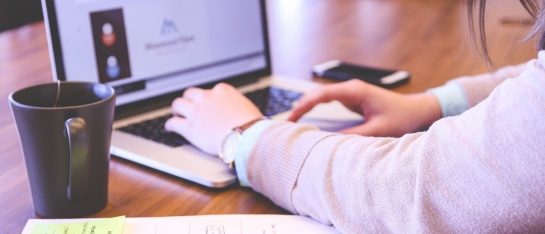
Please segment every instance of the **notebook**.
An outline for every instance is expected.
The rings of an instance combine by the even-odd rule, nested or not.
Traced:
[[[236,182],[236,173],[230,169],[214,155],[207,155],[189,143],[181,136],[164,131],[164,123],[171,113],[170,106],[173,99],[181,95],[186,88],[195,86],[210,87],[219,82],[226,82],[235,86],[255,103],[264,114],[274,119],[286,119],[294,101],[319,84],[302,80],[271,75],[271,67],[267,29],[265,1],[247,0],[202,0],[198,1],[174,0],[42,0],[54,80],[66,81],[88,81],[105,83],[115,88],[117,94],[115,120],[110,154],[209,187],[224,187]],[[362,117],[346,109],[338,101],[320,105],[303,117],[302,121],[316,125],[323,130],[334,131],[362,123]]]

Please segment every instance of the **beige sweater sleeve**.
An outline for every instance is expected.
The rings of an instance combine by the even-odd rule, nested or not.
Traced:
[[[518,78],[505,81],[493,91],[487,99],[459,116],[445,118],[432,125],[427,132],[408,134],[400,138],[378,138],[322,132],[311,126],[284,122],[275,124],[265,129],[252,149],[246,166],[248,178],[254,189],[270,198],[277,204],[294,213],[311,217],[323,223],[333,225],[343,233],[501,233],[509,232],[524,233],[545,232],[545,72],[533,61]]]

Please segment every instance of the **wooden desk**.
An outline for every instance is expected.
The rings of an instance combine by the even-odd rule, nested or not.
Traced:
[[[406,85],[395,90],[404,93],[420,92],[445,83],[449,79],[464,75],[478,74],[487,71],[467,37],[465,14],[460,0],[429,1],[423,0],[360,1],[356,0],[275,0],[268,2],[272,60],[275,73],[302,79],[311,79],[309,69],[314,64],[334,58],[374,66],[409,70],[412,74],[412,80]],[[271,201],[247,188],[235,186],[220,190],[210,189],[113,157],[111,161],[109,187],[109,203],[105,209],[89,217],[108,217],[120,215],[131,217],[244,213],[287,214],[285,210],[274,205]],[[0,34],[0,97],[5,101],[0,101],[0,182],[0,233],[20,233],[28,218],[36,218],[31,203],[25,168],[16,130],[10,112],[7,97],[10,92],[23,87],[52,80],[44,23],[37,23]],[[529,26],[499,23],[504,18],[525,19],[526,15],[516,1],[495,1],[489,16],[488,33],[491,55],[497,67],[526,61],[536,56],[532,43],[519,44]]]

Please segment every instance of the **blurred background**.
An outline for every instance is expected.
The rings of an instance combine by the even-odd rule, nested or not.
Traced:
[[[19,27],[26,24],[34,22],[43,20],[43,15],[40,0],[0,0],[0,32],[11,29]]]
[[[402,93],[420,92],[426,89],[444,84],[445,80],[465,75],[473,75],[489,71],[488,67],[483,62],[469,37],[465,2],[457,0],[267,0],[269,32],[273,73],[301,79],[319,79],[311,76],[310,69],[313,65],[332,59],[339,59],[353,63],[385,68],[407,70],[413,74],[410,84],[394,89]],[[4,82],[21,82],[20,78],[12,75],[20,71],[27,75],[31,74],[51,78],[47,43],[40,0],[0,0],[0,73]],[[490,55],[496,68],[528,61],[536,55],[534,41],[521,42],[530,28],[532,21],[518,0],[488,0],[486,27]],[[29,67],[29,59],[38,58],[31,62],[33,66]],[[8,65],[2,61],[17,61]]]

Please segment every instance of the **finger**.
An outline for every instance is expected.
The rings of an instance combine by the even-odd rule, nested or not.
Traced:
[[[226,83],[219,83],[217,84],[213,87],[214,92],[215,91],[223,91],[221,92],[227,91],[231,91],[235,89],[234,87]]]
[[[304,95],[301,99],[298,105],[295,106],[290,117],[287,119],[290,121],[296,121],[303,115],[309,111],[315,106],[320,103],[330,102],[331,101],[336,100],[340,102],[349,109],[357,113],[363,114],[360,105],[362,100],[364,100],[368,94],[365,94],[373,91],[373,85],[369,85],[361,80],[352,79],[344,82],[320,86],[314,90]]]
[[[315,106],[320,103],[329,102],[335,100],[335,96],[334,94],[336,89],[339,89],[338,85],[333,84],[331,85],[327,85],[321,86],[310,92],[305,94],[299,101],[297,105],[295,105],[292,111],[292,114],[288,117],[288,121],[294,122],[301,118],[304,114],[311,110]]]
[[[302,116],[303,115],[309,111],[314,107],[312,104],[304,102],[301,99],[293,108],[291,113],[287,120],[293,122],[295,122],[299,120]]]
[[[177,133],[181,135],[186,135],[188,134],[189,126],[189,122],[184,118],[176,116],[174,116],[165,122],[165,126],[164,126],[166,131],[173,132]]]
[[[173,102],[171,106],[172,111],[173,115],[175,115],[182,116],[187,118],[191,118],[194,116],[195,110],[195,105],[193,102],[186,98],[176,98]]]
[[[206,91],[202,89],[193,87],[189,87],[191,88],[186,89],[183,94],[183,98],[186,98],[192,101],[197,101],[202,100],[203,97]]]

